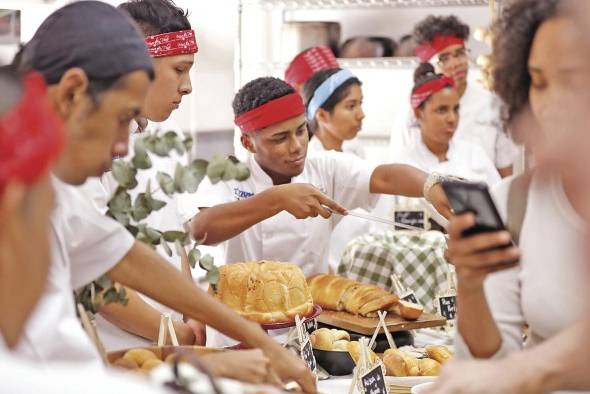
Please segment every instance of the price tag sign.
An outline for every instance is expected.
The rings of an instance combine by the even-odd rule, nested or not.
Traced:
[[[309,334],[313,333],[318,328],[318,324],[316,319],[312,319],[308,320],[305,320],[304,323],[304,328],[307,332]]]
[[[448,320],[454,320],[456,316],[456,310],[457,312],[456,303],[456,295],[449,295],[447,296],[437,296],[437,308],[440,314]]]
[[[407,295],[402,295],[400,298],[404,301],[416,304],[420,304],[419,303],[415,295],[412,291],[409,292],[405,294]]]
[[[396,210],[394,213],[394,221],[398,223],[404,224],[422,229],[428,229],[428,225],[429,223],[427,214],[425,210]],[[403,228],[395,227],[395,230],[403,230]]]
[[[317,365],[316,364],[315,356],[314,356],[312,347],[311,342],[308,338],[302,346],[300,355],[312,372],[316,372]]]
[[[361,377],[361,386],[363,394],[388,394],[387,387],[385,381],[382,365],[378,364],[372,369],[363,375]]]

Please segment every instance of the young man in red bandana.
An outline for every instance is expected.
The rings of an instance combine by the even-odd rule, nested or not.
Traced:
[[[382,165],[375,168],[359,158],[338,152],[324,152],[320,155],[307,157],[308,137],[306,110],[301,97],[290,85],[279,79],[267,77],[251,81],[238,92],[233,101],[236,125],[242,130],[241,142],[250,154],[247,161],[252,176],[246,181],[203,185],[195,197],[203,209],[192,221],[193,236],[205,238],[208,245],[226,241],[226,263],[268,259],[291,262],[299,265],[306,275],[328,271],[326,256],[333,227],[347,210],[361,207],[370,208],[379,193],[404,195],[416,197],[426,196],[442,214],[450,215],[445,195],[438,183],[441,179],[437,176],[430,177],[421,171],[405,165]],[[308,107],[308,118],[348,77],[345,71],[333,75],[318,88]]]
[[[469,51],[466,45],[470,32],[469,26],[463,23],[456,16],[435,16],[431,15],[416,25],[414,29],[414,37],[417,43],[416,54],[422,63],[431,63],[437,71],[454,80],[456,88],[460,96],[460,122],[454,138],[461,139],[474,143],[482,147],[502,177],[511,176],[515,154],[515,146],[503,129],[500,113],[500,102],[494,94],[473,82],[468,81],[469,63]],[[414,146],[420,134],[414,117],[411,112],[408,119],[401,119],[404,124],[396,124],[392,133],[391,142],[393,151],[398,151]]]

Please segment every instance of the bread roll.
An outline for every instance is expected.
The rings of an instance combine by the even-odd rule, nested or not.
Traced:
[[[350,341],[350,335],[347,331],[335,329],[332,329],[331,332],[335,341],[342,340]]]
[[[389,349],[384,353],[384,357],[390,357],[395,354],[402,358],[405,368],[405,376],[419,376],[420,372],[418,362],[416,358],[405,352],[398,349]]]
[[[397,353],[385,353],[383,356],[383,361],[386,368],[386,375],[389,376],[399,377],[403,377],[407,376],[406,368],[405,363],[402,357]]]
[[[443,365],[447,362],[451,360],[453,356],[451,352],[447,348],[443,346],[426,346],[425,350],[426,350],[428,357],[438,362]]]
[[[406,301],[400,300],[398,305],[400,314],[402,317],[408,320],[415,320],[419,318],[422,314],[424,309],[423,306],[413,303],[411,303]]]
[[[113,367],[114,366],[121,368],[132,370],[138,369],[139,365],[134,361],[130,359],[121,358],[119,359],[113,363]]]
[[[162,364],[164,362],[158,359],[149,359],[151,360],[147,360],[142,366],[141,369],[144,370],[149,371],[157,367]]]
[[[348,351],[348,345],[350,342],[346,340],[338,340],[334,342],[331,350],[334,351]]]
[[[334,350],[346,350],[346,345],[343,345],[342,342],[347,344],[350,339],[348,332],[341,330],[334,329],[320,328],[312,333],[310,336],[310,340],[313,348],[320,350],[324,350],[329,351]],[[335,349],[336,343],[340,342],[338,349]]]
[[[294,264],[269,261],[234,263],[219,267],[220,276],[216,296],[223,302],[247,319],[262,323],[268,323],[293,320],[296,315],[307,316],[313,311],[313,300],[303,273],[299,267]]]
[[[146,361],[150,360],[156,360],[158,359],[154,353],[148,350],[144,349],[131,349],[124,354],[123,358],[132,361],[136,364],[141,368]]]
[[[360,358],[360,343],[357,341],[353,341],[348,343],[348,350],[355,363],[356,364],[357,364]],[[370,361],[372,364],[376,362],[377,357],[375,353],[371,350],[369,348]]]
[[[435,360],[428,358],[418,360],[418,365],[420,373],[420,376],[438,376],[442,367],[440,363]]]

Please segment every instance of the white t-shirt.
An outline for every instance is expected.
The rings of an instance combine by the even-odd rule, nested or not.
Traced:
[[[97,211],[85,193],[84,186],[77,187],[66,184],[54,177],[53,182],[56,198],[56,206],[51,219],[51,228],[52,262],[45,291],[26,325],[22,339],[17,350],[24,357],[43,362],[50,361],[89,362],[102,365],[97,352],[91,343],[77,318],[74,305],[73,290],[89,283],[114,267],[128,252],[135,240],[121,225]]]
[[[342,217],[337,215],[327,220],[320,217],[298,220],[288,212],[284,211],[255,225],[233,238],[225,242],[226,263],[267,259],[294,263],[300,266],[306,275],[328,271],[327,257],[329,246],[328,236]],[[369,192],[370,180],[374,167],[360,159],[348,154],[337,152],[325,152],[320,155],[312,154],[307,158],[302,174],[292,179],[292,183],[309,183],[346,208],[371,207],[377,198]],[[251,176],[244,182],[235,181],[221,182],[214,185],[205,179],[196,196],[183,196],[183,200],[187,198],[196,198],[199,206],[209,207],[250,197],[273,186],[272,180],[262,169],[251,154],[245,162],[251,171]]]
[[[469,82],[460,102],[460,123],[453,139],[467,141],[479,145],[485,152],[496,168],[504,168],[512,165],[516,154],[516,148],[508,135],[504,132],[500,115],[500,101],[496,95],[474,82]],[[420,132],[412,110],[408,109],[408,117],[395,124],[391,137],[391,143],[392,151],[397,155],[413,145],[420,137]]]
[[[485,291],[489,307],[502,335],[502,346],[494,358],[501,358],[512,352],[523,348],[522,339],[523,325],[528,322],[530,335],[526,347],[535,345],[555,335],[562,330],[576,323],[588,309],[588,294],[587,285],[590,272],[586,256],[587,240],[584,224],[567,199],[561,183],[556,176],[545,180],[535,175],[530,187],[527,209],[521,231],[520,247],[522,256],[520,265],[516,268],[489,275],[485,282]],[[497,206],[502,218],[506,221],[509,180],[499,183],[493,194]],[[464,358],[471,358],[471,353],[459,335],[456,339],[457,356]]]
[[[185,216],[181,215],[178,205],[178,193],[169,198],[159,188],[156,176],[159,171],[174,177],[177,162],[187,166],[190,157],[187,153],[180,155],[175,151],[171,151],[169,157],[162,157],[148,152],[152,165],[151,169],[138,170],[137,177],[138,186],[129,192],[133,202],[139,193],[145,192],[149,181],[154,198],[166,202],[166,206],[159,210],[151,213],[142,223],[161,231],[184,231],[183,224],[189,220],[198,213],[198,207],[196,203],[191,207],[190,202],[195,200],[188,200],[184,207]],[[98,333],[108,351],[134,347],[151,346],[153,342],[123,330],[108,321],[101,316],[97,314],[96,323]],[[158,123],[149,121],[145,130],[140,134],[132,134],[130,140],[130,152],[124,160],[130,160],[134,156],[133,149],[134,141],[149,133],[165,133],[172,130],[181,137],[182,133],[175,122],[170,119],[164,122]],[[94,202],[106,211],[106,203],[115,192],[118,185],[110,172],[101,177],[103,190],[101,193],[100,185],[95,186],[98,192],[94,197]],[[172,309],[157,302],[146,296],[139,294],[147,303],[162,313],[169,313],[173,319],[181,319],[182,315]],[[162,246],[158,245],[157,252],[179,270],[182,268],[180,258],[173,249],[173,256],[168,256]]]

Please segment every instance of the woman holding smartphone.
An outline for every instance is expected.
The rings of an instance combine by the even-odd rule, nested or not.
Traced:
[[[512,239],[508,231],[462,237],[462,233],[476,222],[473,214],[454,217],[449,224],[449,259],[455,265],[458,278],[458,324],[457,351],[460,358],[502,358],[523,348],[537,345],[575,324],[588,309],[586,246],[585,226],[581,216],[586,205],[586,196],[578,192],[580,174],[550,166],[541,152],[548,147],[559,146],[568,135],[567,131],[576,125],[576,116],[583,118],[584,111],[578,88],[588,85],[587,66],[582,57],[569,55],[578,52],[582,36],[574,21],[560,13],[561,0],[524,0],[515,3],[507,9],[499,26],[494,46],[495,64],[495,89],[506,104],[509,121],[516,126],[527,115],[529,128],[526,143],[532,147],[538,164],[528,186],[527,204],[518,241],[519,247],[500,248]],[[555,365],[550,359],[532,368],[535,378],[516,392],[545,392],[558,382],[556,369],[570,367]],[[511,180],[499,185],[493,192],[499,212],[506,223],[509,202],[508,193]],[[526,323],[529,327],[527,341],[523,343],[523,330]],[[506,264],[515,259],[520,259],[520,264]],[[532,372],[527,367],[521,374]],[[566,384],[559,387],[576,389]],[[571,145],[573,155],[576,147]],[[469,392],[490,392],[475,390]]]

